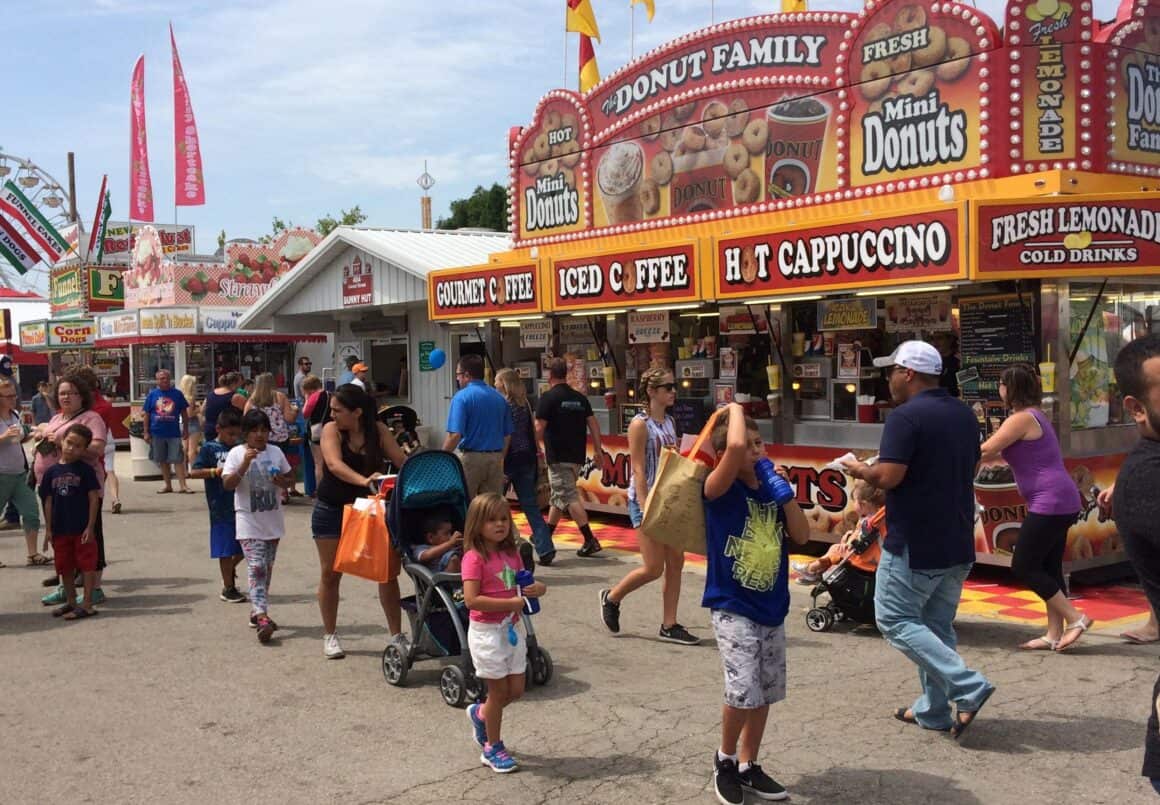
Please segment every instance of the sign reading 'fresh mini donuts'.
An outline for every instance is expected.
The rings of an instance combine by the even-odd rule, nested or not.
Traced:
[[[962,245],[965,210],[962,206],[892,218],[774,232],[748,237],[718,239],[716,246],[716,269],[714,273],[717,298],[755,297],[814,290],[886,286],[936,278],[957,279],[966,277],[965,255]]]
[[[600,254],[584,258],[553,261],[550,274],[553,310],[631,307],[700,300],[695,244],[690,243],[662,248]]]
[[[428,277],[428,296],[429,316],[432,321],[477,318],[487,318],[540,312],[538,266],[531,264],[508,267],[484,266],[433,272]]]

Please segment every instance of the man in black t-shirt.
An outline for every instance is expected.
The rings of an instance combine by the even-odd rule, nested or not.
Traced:
[[[1160,611],[1160,500],[1154,492],[1160,483],[1160,335],[1152,334],[1136,340],[1123,347],[1116,358],[1114,369],[1116,381],[1123,398],[1123,409],[1135,421],[1141,438],[1123,462],[1114,487],[1112,502],[1112,514],[1130,560],[1139,578],[1153,611]],[[1154,788],[1160,794],[1160,716],[1157,699],[1160,694],[1160,677],[1153,687],[1145,741],[1145,753],[1142,774],[1150,779]]]
[[[603,456],[600,428],[586,397],[567,385],[567,364],[563,358],[555,358],[549,364],[549,391],[542,395],[537,406],[535,423],[537,439],[544,444],[551,490],[551,507],[548,520],[549,528],[554,531],[565,511],[573,518],[584,538],[584,544],[576,553],[582,557],[589,557],[603,548],[592,532],[577,487],[579,473],[587,458],[587,434],[591,434],[595,453],[599,460]]]

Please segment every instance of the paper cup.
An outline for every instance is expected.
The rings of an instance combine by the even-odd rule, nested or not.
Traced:
[[[781,387],[781,381],[780,366],[776,365],[769,365],[766,367],[767,379],[770,391],[780,391]]]
[[[1055,380],[1056,366],[1054,362],[1043,362],[1038,364],[1041,381],[1042,391],[1043,394],[1055,394]]]
[[[615,371],[614,367],[606,366],[602,368],[603,377],[603,381],[606,388],[611,389],[615,384]]]

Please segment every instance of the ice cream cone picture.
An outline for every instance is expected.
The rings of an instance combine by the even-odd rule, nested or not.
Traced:
[[[1092,241],[1092,234],[1086,230],[1081,232],[1068,234],[1064,239],[1063,244],[1067,249],[1083,249],[1088,247]]]

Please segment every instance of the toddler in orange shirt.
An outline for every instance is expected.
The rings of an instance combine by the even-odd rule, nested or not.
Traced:
[[[858,525],[849,531],[822,556],[808,563],[795,562],[792,567],[799,575],[799,584],[816,584],[825,571],[849,557],[852,566],[869,573],[875,573],[881,555],[880,540],[886,536],[885,507],[885,491],[862,480],[856,480],[852,492],[856,511],[860,518]],[[853,552],[852,544],[863,532],[876,534],[876,538],[865,551],[860,554]]]

